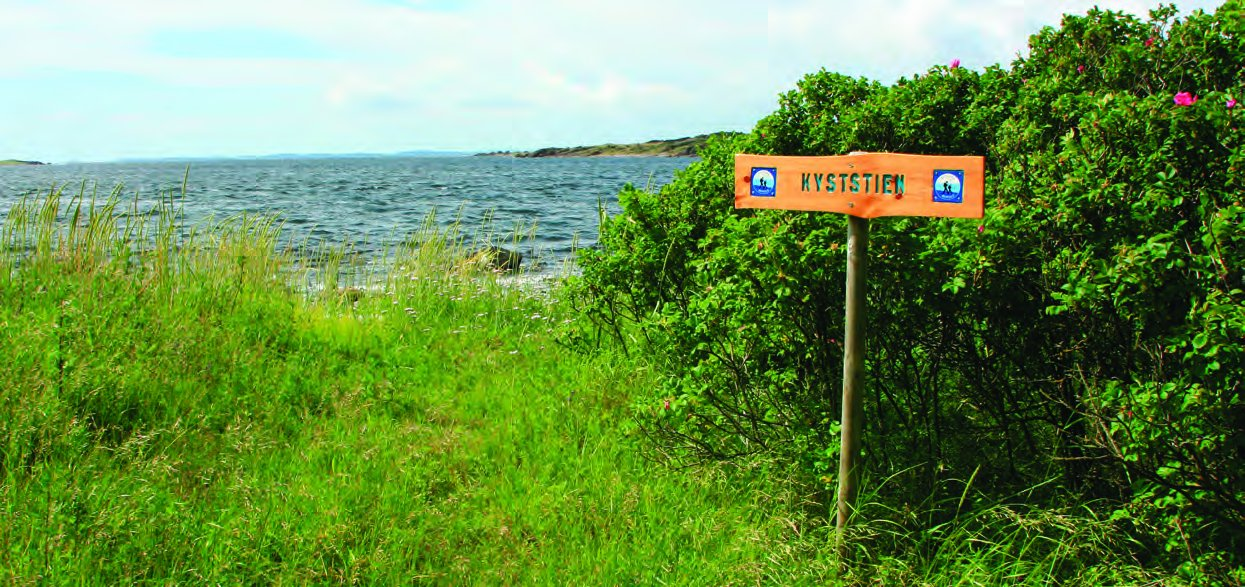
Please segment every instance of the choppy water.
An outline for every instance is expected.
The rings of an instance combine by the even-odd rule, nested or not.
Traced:
[[[595,243],[598,226],[598,204],[616,212],[618,191],[626,184],[659,186],[672,180],[674,172],[695,160],[688,158],[558,158],[460,157],[401,157],[256,160],[225,160],[182,162],[73,164],[42,166],[0,167],[0,213],[6,212],[17,199],[32,192],[45,192],[53,185],[65,185],[64,195],[76,194],[83,180],[96,187],[100,201],[120,182],[130,200],[137,191],[141,208],[153,206],[162,190],[179,192],[189,164],[188,189],[181,203],[187,224],[243,213],[277,214],[285,223],[285,235],[298,240],[310,236],[311,242],[352,243],[365,254],[416,231],[430,212],[436,211],[438,222],[445,225],[460,217],[463,228],[477,231],[491,215],[491,232],[500,239],[520,227],[534,227],[535,239],[524,244],[524,253],[551,266],[571,253],[575,239],[581,248]]]

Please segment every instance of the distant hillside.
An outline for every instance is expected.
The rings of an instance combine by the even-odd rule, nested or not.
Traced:
[[[7,166],[30,165],[45,165],[47,164],[42,162],[36,161],[30,161],[10,159],[0,160],[0,166]]]
[[[615,156],[657,156],[678,157],[695,156],[711,136],[734,133],[715,133],[703,135],[667,140],[654,140],[642,143],[624,144],[607,144],[591,146],[542,148],[534,151],[503,151],[479,154],[486,156],[510,156],[524,158],[547,157],[592,157]]]

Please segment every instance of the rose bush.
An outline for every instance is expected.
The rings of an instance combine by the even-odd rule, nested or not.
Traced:
[[[602,221],[600,247],[583,253],[576,297],[601,331],[642,341],[668,374],[667,384],[637,404],[637,419],[664,455],[679,458],[736,458],[757,454],[799,465],[809,482],[827,487],[834,483],[842,360],[845,219],[835,214],[733,210],[733,153],[828,155],[861,150],[986,156],[986,216],[981,222],[931,218],[888,218],[873,221],[868,280],[868,361],[864,466],[874,477],[891,479],[879,492],[892,503],[915,503],[962,487],[951,480],[974,478],[976,487],[999,497],[1029,488],[1030,499],[1075,493],[1103,507],[1150,545],[1146,555],[1196,577],[1239,576],[1245,537],[1245,406],[1241,405],[1245,373],[1245,156],[1234,97],[1245,93],[1245,3],[1229,0],[1215,12],[1176,19],[1174,7],[1156,8],[1149,20],[1096,10],[1033,35],[1027,57],[977,73],[952,63],[887,86],[824,71],[807,75],[750,134],[714,141],[694,164],[656,194],[629,188],[619,195],[623,213]]]

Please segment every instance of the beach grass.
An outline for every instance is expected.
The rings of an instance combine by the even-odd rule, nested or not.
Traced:
[[[382,276],[349,277],[350,250],[283,242],[280,221],[242,216],[190,227],[179,224],[175,193],[147,211],[115,192],[98,203],[54,189],[12,207],[0,235],[0,390],[0,582],[14,584],[256,583],[475,584],[746,584],[816,580],[829,571],[818,550],[827,537],[780,475],[719,466],[675,471],[645,460],[631,425],[631,391],[656,384],[643,359],[608,347],[586,355],[559,345],[559,329],[576,320],[553,288],[504,287],[494,274],[463,263],[472,242],[429,221],[423,233],[390,250],[393,261]]]

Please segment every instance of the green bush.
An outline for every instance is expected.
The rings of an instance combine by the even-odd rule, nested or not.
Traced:
[[[643,337],[646,351],[665,360],[666,384],[637,406],[637,419],[667,457],[732,459],[762,452],[799,465],[809,483],[830,487],[834,481],[840,385],[845,221],[840,215],[733,209],[733,154],[740,152],[809,155],[870,151],[986,155],[986,217],[980,222],[931,218],[882,219],[872,223],[868,292],[869,307],[865,467],[877,475],[895,476],[886,497],[898,503],[922,503],[975,474],[976,486],[997,497],[1042,484],[1030,499],[1053,499],[1071,491],[1116,509],[1115,522],[1153,537],[1145,555],[1196,578],[1227,575],[1243,562],[1226,554],[1245,550],[1245,471],[1233,463],[1245,456],[1245,331],[1243,201],[1245,158],[1239,127],[1245,108],[1232,102],[1245,96],[1245,3],[1230,0],[1215,12],[1178,19],[1172,6],[1157,8],[1148,21],[1098,9],[1033,35],[1028,57],[980,72],[944,65],[888,86],[823,71],[806,76],[749,135],[713,141],[696,162],[657,194],[629,188],[620,195],[622,214],[602,220],[600,248],[583,253],[577,298],[599,328],[621,338]]]

